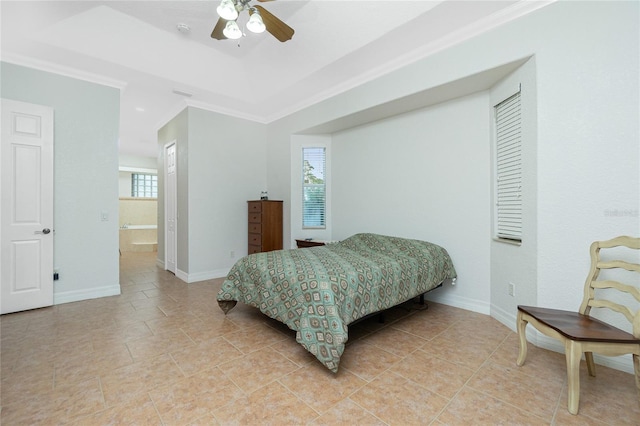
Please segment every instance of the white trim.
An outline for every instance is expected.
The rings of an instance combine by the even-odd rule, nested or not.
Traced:
[[[268,124],[269,122],[266,118],[261,116],[250,114],[244,113],[240,111],[236,111],[231,109],[223,108],[218,105],[212,105],[208,103],[195,100],[190,99],[185,100],[186,106],[194,107],[208,111],[243,119],[263,124]]]
[[[189,283],[188,278],[189,280],[189,274],[177,268],[176,267],[176,272],[175,276],[181,280],[185,282]]]
[[[277,114],[265,117],[264,122],[269,123],[281,119],[303,109],[338,95],[380,77],[409,65],[436,53],[468,40],[535,11],[546,6],[556,2],[558,0],[541,0],[537,1],[521,1],[498,12],[444,37],[434,42],[413,50],[384,63],[378,67],[345,81],[341,84],[332,86],[330,90],[320,92],[317,96],[309,97],[304,101],[283,110]]]
[[[115,88],[122,90],[127,86],[126,82],[101,75],[88,72],[53,63],[8,52],[3,52],[0,58],[1,61],[31,68],[60,75],[85,81]]]
[[[138,167],[120,166],[118,171],[125,172],[140,173],[157,174],[157,169],[145,168]]]
[[[435,290],[425,295],[425,299],[433,302],[438,303],[486,315],[490,315],[490,308],[488,303],[482,302],[477,300],[444,293],[439,290]]]
[[[104,297],[121,295],[121,288],[119,284],[116,285],[99,287],[94,288],[54,293],[54,305],[86,300]]]
[[[491,311],[490,313],[491,317],[495,319],[510,329],[514,332],[517,332],[516,323],[516,316],[513,312],[506,311],[499,307],[491,303]]]
[[[188,283],[192,283],[204,281],[214,279],[227,277],[229,269],[216,269],[218,270],[207,271],[190,274],[186,274],[186,279],[182,280]]]

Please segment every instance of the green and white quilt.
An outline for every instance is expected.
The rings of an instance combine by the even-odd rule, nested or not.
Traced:
[[[227,313],[238,301],[258,308],[265,314],[283,323],[296,332],[296,340],[332,371],[336,372],[348,338],[348,325],[364,316],[395,306],[436,287],[447,279],[455,279],[456,273],[451,259],[445,249],[430,242],[371,234],[357,234],[345,240],[319,247],[274,251],[248,255],[240,260],[232,267],[217,296],[221,308]]]

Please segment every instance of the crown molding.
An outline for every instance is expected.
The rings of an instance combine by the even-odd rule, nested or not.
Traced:
[[[265,117],[264,122],[269,123],[281,119],[299,111],[326,100],[397,70],[444,50],[480,35],[558,1],[558,0],[522,0],[510,6],[473,23],[459,30],[445,36],[432,43],[427,44],[386,62],[371,70],[347,80],[338,85],[333,86],[329,89],[294,105],[282,110],[278,113]]]
[[[0,56],[0,61],[10,63],[60,75],[114,88],[122,90],[127,86],[126,82],[101,75],[80,70],[51,62],[37,59],[9,52],[3,52]]]

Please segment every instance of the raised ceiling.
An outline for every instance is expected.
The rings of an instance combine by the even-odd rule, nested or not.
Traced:
[[[2,60],[56,72],[122,88],[120,152],[126,155],[156,156],[156,131],[187,104],[260,122],[267,123],[351,88],[544,6],[551,1],[507,0],[444,0],[382,1],[280,0],[261,4],[296,30],[292,40],[281,43],[267,33],[257,35],[249,32],[238,41],[211,39],[210,34],[217,20],[217,0],[185,1],[4,1],[0,3]],[[177,31],[177,24],[187,24],[191,30],[187,33]],[[188,97],[173,91],[193,94]]]

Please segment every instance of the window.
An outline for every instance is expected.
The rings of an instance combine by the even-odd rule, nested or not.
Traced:
[[[326,150],[324,147],[308,147],[303,149],[303,201],[302,205],[303,209],[303,228],[316,228],[324,229],[326,225],[326,185],[325,178]]]
[[[132,189],[131,191],[132,197],[151,198],[157,198],[157,175],[150,174],[132,173]]]
[[[522,198],[521,119],[520,92],[518,92],[495,106],[496,146],[496,180],[495,185],[496,215],[496,236],[501,239],[522,242]]]

